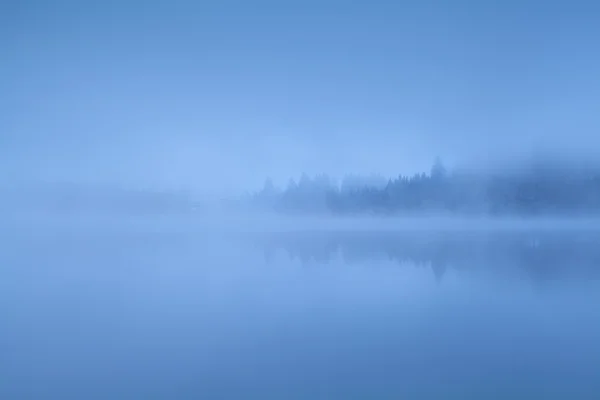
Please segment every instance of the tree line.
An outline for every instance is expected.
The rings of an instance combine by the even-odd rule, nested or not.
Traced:
[[[261,190],[251,195],[251,202],[254,207],[288,213],[365,214],[400,214],[443,213],[481,215],[501,215],[588,214],[600,212],[600,168],[579,168],[548,162],[531,164],[526,167],[513,170],[480,171],[476,170],[459,170],[449,171],[438,157],[429,172],[409,176],[401,175],[387,180],[380,176],[360,177],[353,176],[347,177],[339,184],[325,174],[310,177],[304,173],[298,181],[291,180],[285,188],[276,187],[269,178]]]

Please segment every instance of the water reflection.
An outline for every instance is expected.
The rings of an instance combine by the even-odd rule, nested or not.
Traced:
[[[359,264],[385,259],[401,265],[411,264],[420,267],[430,268],[437,281],[441,282],[449,268],[464,271],[484,271],[503,275],[526,276],[536,282],[551,281],[562,281],[566,279],[594,280],[600,278],[600,233],[588,231],[572,232],[551,231],[453,232],[404,231],[400,232],[333,232],[305,231],[301,232],[284,232],[263,235],[254,242],[263,249],[266,262],[272,262],[276,253],[283,252],[292,260],[298,260],[303,264],[320,263],[325,264],[339,258],[346,264]]]
[[[110,230],[35,230],[3,236],[0,245],[0,395],[1,399],[130,399],[134,398],[221,399],[368,399],[600,398],[599,296],[596,283],[600,266],[600,234],[592,232],[436,232],[294,231],[244,235],[161,229],[134,232],[119,228]],[[552,288],[541,293],[521,284],[522,279]],[[501,287],[490,283],[505,279],[509,284]]]

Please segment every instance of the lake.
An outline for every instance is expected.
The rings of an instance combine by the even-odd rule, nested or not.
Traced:
[[[34,223],[4,224],[0,237],[0,399],[541,399],[600,399],[600,229],[434,229],[365,229],[348,224],[338,230],[303,227],[296,229],[200,229],[192,224],[64,223]]]

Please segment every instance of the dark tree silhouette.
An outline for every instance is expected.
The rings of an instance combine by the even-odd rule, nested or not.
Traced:
[[[433,164],[428,175],[424,173],[408,176],[400,175],[394,179],[386,180],[378,175],[365,178],[350,175],[344,178],[339,186],[325,174],[312,178],[304,173],[297,183],[292,179],[285,189],[279,191],[268,179],[262,190],[253,196],[253,201],[256,206],[284,212],[350,214],[364,213],[393,214],[438,213],[508,215],[562,215],[600,213],[600,169],[586,168],[576,168],[548,163],[538,163],[529,168],[501,173],[486,173],[475,171],[448,171],[438,156]]]

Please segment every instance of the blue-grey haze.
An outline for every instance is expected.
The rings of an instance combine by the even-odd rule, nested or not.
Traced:
[[[283,183],[291,176],[327,172],[337,176],[347,173],[411,174],[428,168],[434,156],[441,155],[446,162],[484,165],[506,161],[515,162],[541,151],[572,157],[595,157],[600,120],[596,109],[600,98],[599,5],[591,1],[354,1],[153,1],[85,2],[70,0],[41,1],[4,1],[0,6],[0,162],[3,181],[31,180],[102,182],[161,188],[186,187],[199,192],[226,192],[257,187],[267,175]]]
[[[584,169],[598,161],[600,117],[600,3],[591,1],[327,1],[154,1],[0,0],[0,399],[9,399],[509,399],[600,399],[600,283],[599,221],[580,214],[578,219],[490,219],[482,214],[470,219],[418,217],[278,216],[205,207],[227,195],[259,190],[267,176],[280,188],[291,179],[328,172],[333,178],[374,176],[386,205],[443,204],[495,204],[501,210],[572,207],[578,211],[597,210],[600,180]],[[501,202],[470,196],[486,187],[455,179],[454,171],[502,175],[526,171],[531,159],[549,160],[553,174],[547,180],[491,186]],[[441,156],[451,172],[445,179],[398,179],[393,186],[378,181],[428,170],[436,156]],[[569,176],[556,167],[569,164],[586,167]],[[307,186],[302,184],[291,200],[306,199]]]

